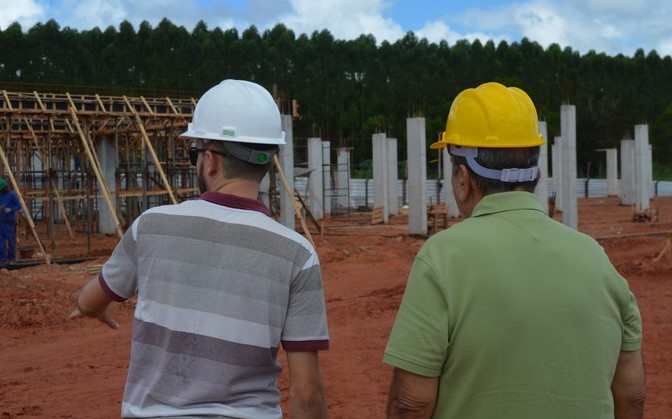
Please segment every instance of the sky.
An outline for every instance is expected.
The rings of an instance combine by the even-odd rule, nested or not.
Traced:
[[[372,34],[379,44],[384,40],[394,42],[410,32],[433,43],[445,40],[451,46],[461,39],[513,43],[526,37],[546,48],[553,43],[586,54],[591,50],[613,56],[619,54],[631,57],[641,47],[647,54],[653,49],[661,56],[672,55],[672,1],[667,0],[352,0],[0,0],[0,31],[14,22],[19,22],[26,33],[34,24],[54,19],[62,28],[69,27],[82,31],[97,27],[104,29],[111,25],[117,28],[126,19],[137,29],[142,21],[147,21],[154,27],[164,18],[191,31],[198,21],[204,21],[210,30],[219,27],[224,30],[234,28],[241,32],[253,25],[262,32],[282,23],[297,34],[309,34],[326,29],[337,39],[354,39],[363,34]]]

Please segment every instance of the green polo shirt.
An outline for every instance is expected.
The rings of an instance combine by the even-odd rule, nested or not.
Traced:
[[[431,237],[416,256],[401,305],[384,356],[384,363],[424,376],[440,377],[438,398],[433,418],[503,418],[527,419],[552,418],[592,419],[613,418],[613,402],[610,388],[619,352],[639,350],[641,342],[641,319],[635,299],[626,281],[613,267],[601,246],[591,238],[550,219],[544,212],[535,195],[524,192],[508,192],[485,196],[469,218]]]

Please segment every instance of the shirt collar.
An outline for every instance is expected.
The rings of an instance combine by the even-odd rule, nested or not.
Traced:
[[[475,207],[471,217],[475,217],[515,210],[536,210],[545,213],[536,195],[528,192],[518,191],[497,193],[485,196],[481,200]]]
[[[270,217],[270,213],[267,207],[260,201],[235,195],[209,191],[207,191],[201,195],[199,199],[215,204],[231,208],[254,211],[260,212]]]

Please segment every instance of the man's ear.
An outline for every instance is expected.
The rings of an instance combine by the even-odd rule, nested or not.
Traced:
[[[471,191],[472,185],[472,180],[471,175],[465,164],[458,165],[457,171],[455,175],[456,181],[454,187],[454,191],[457,195],[455,196],[462,201],[466,200],[469,195]]]
[[[204,153],[204,168],[207,175],[213,177],[219,170],[219,166],[221,162],[217,154],[207,150]]]

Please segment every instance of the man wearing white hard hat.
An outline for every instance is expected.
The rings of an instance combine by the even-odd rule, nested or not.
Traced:
[[[200,199],[146,210],[129,228],[99,276],[85,285],[76,297],[76,308],[71,317],[87,316],[97,318],[111,327],[118,327],[107,310],[110,301],[124,301],[137,294],[129,372],[122,404],[122,417],[283,418],[277,381],[281,369],[277,356],[281,345],[287,354],[292,417],[321,418],[326,416],[326,407],[318,362],[318,351],[328,349],[329,341],[320,267],[316,251],[305,238],[273,220],[264,205],[257,199],[260,183],[272,164],[274,155],[284,140],[278,108],[270,94],[263,87],[247,81],[225,80],[205,93],[199,101],[188,129],[182,136],[193,140],[189,158],[196,167],[201,194]]]

